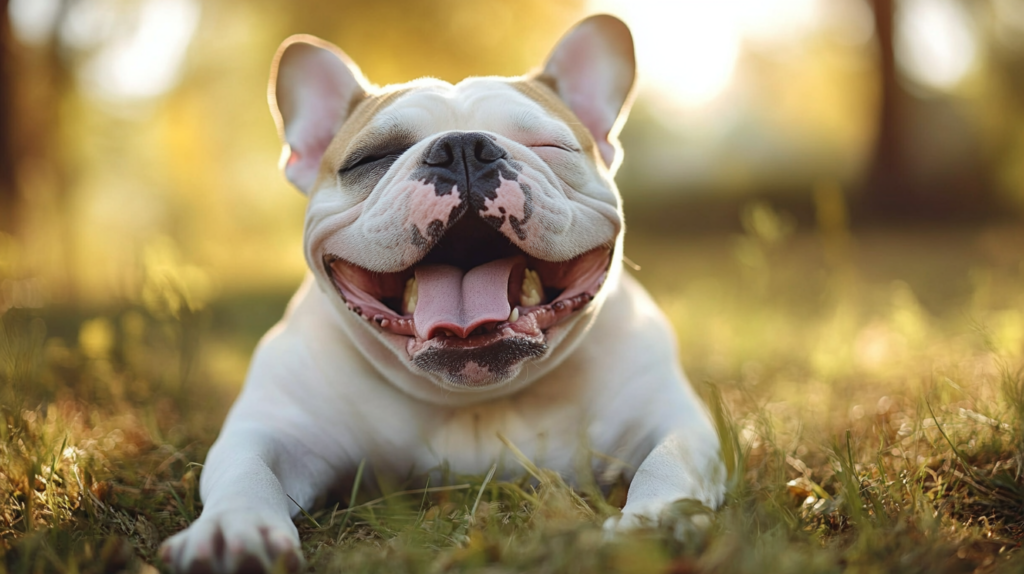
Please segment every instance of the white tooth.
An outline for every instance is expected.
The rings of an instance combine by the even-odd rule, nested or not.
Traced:
[[[538,305],[542,302],[543,287],[539,275],[536,271],[529,269],[525,269],[521,290],[520,302],[522,306],[529,307]]]
[[[509,323],[513,323],[517,321],[519,317],[519,313],[518,308],[514,308],[511,312],[509,317],[508,320]]]
[[[407,280],[403,296],[403,313],[407,315],[414,313],[418,299],[418,285],[415,277],[412,277]]]

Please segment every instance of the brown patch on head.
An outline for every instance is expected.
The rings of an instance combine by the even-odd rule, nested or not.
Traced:
[[[348,103],[349,112],[345,121],[326,150],[321,162],[319,175],[312,189],[317,190],[325,177],[334,177],[335,170],[342,160],[344,155],[353,139],[361,132],[380,111],[392,104],[400,97],[413,89],[409,87],[397,87],[393,89],[387,89],[374,93],[363,93]]]
[[[557,79],[550,75],[543,73],[536,73],[529,78],[534,81],[546,86],[557,95],[558,89],[558,84]]]
[[[589,131],[557,94],[557,84],[555,78],[542,74],[535,74],[510,82],[510,86],[540,105],[551,115],[561,120],[570,128],[584,151],[600,163],[604,163],[593,136]]]

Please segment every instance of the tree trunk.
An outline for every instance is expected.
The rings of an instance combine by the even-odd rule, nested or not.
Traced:
[[[875,145],[863,196],[869,210],[882,212],[903,211],[913,205],[915,192],[907,163],[906,151],[905,114],[909,99],[900,85],[896,61],[894,40],[895,36],[895,0],[870,0],[878,44],[878,64],[880,80],[880,104],[877,119]]]
[[[899,0],[870,0],[878,44],[878,66],[880,81],[880,101],[873,154],[863,185],[861,208],[869,218],[914,220],[930,222],[985,218],[999,213],[993,193],[991,159],[985,155],[978,127],[958,100],[940,94],[928,99],[919,98],[904,88],[897,64],[895,45],[895,12]],[[951,150],[950,141],[958,144]]]
[[[17,225],[20,199],[16,169],[18,164],[13,122],[13,94],[15,78],[13,72],[13,39],[10,26],[8,8],[9,0],[0,0],[0,232],[13,234]]]

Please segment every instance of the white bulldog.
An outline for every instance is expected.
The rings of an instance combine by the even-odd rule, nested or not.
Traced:
[[[623,514],[605,524],[611,530],[654,522],[671,502],[690,498],[714,509],[723,499],[725,476],[715,429],[679,367],[671,327],[643,288],[621,269],[623,220],[620,198],[612,178],[621,158],[617,137],[631,100],[635,71],[632,38],[624,23],[608,15],[584,19],[559,42],[540,73],[517,78],[473,77],[454,85],[430,78],[378,89],[367,82],[347,56],[334,46],[311,36],[295,36],[282,43],[272,66],[268,100],[285,145],[285,174],[309,199],[305,230],[305,253],[311,272],[282,319],[260,342],[245,385],[205,463],[199,487],[205,508],[196,523],[164,542],[161,557],[176,570],[230,572],[301,564],[300,539],[291,518],[355,471],[362,460],[377,473],[429,472],[444,462],[457,474],[484,473],[507,454],[500,433],[539,465],[572,475],[581,448],[616,458],[633,476]]]

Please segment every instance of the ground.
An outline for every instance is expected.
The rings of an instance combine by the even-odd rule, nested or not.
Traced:
[[[362,481],[337,505],[298,518],[304,549],[317,572],[680,572],[996,572],[1024,570],[1019,548],[1024,534],[1024,228],[848,231],[842,226],[792,234],[784,218],[765,206],[751,206],[744,215],[745,233],[677,237],[634,229],[625,252],[675,325],[685,368],[716,419],[731,477],[727,502],[702,532],[690,518],[706,511],[682,502],[659,528],[607,541],[599,525],[623,503],[623,486],[603,492],[586,479],[574,488],[523,459],[524,478],[507,483],[484,476],[461,477],[426,489]],[[286,295],[225,297],[200,306],[176,282],[151,275],[136,301],[84,312],[58,308],[9,311],[0,322],[0,572],[65,572],[152,571],[162,568],[155,554],[161,540],[190,523],[202,510],[196,491],[200,465],[237,388],[254,341],[282,310]]]

